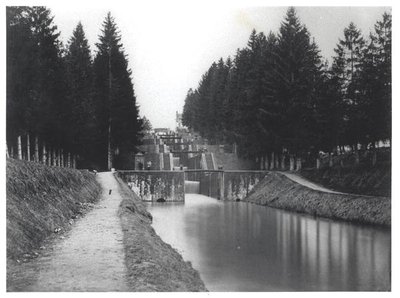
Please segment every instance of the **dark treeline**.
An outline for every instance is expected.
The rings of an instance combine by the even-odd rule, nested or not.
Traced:
[[[304,25],[300,23],[294,8],[289,8],[278,33],[270,32],[267,36],[254,30],[250,36],[247,47],[238,50],[234,58],[221,59],[212,65],[202,77],[197,89],[188,91],[183,112],[183,124],[197,131],[212,143],[237,143],[239,155],[267,161],[277,155],[303,157],[312,155],[316,157],[319,151],[330,152],[342,151],[346,148],[369,147],[374,146],[376,142],[391,140],[391,15],[386,13],[375,25],[375,31],[371,33],[368,39],[364,39],[359,29],[352,23],[345,29],[343,38],[338,42],[331,67],[320,55],[318,47]]]
[[[16,148],[17,137],[30,135],[32,139],[37,138],[49,148],[61,148],[78,156],[78,164],[83,167],[107,168],[108,151],[114,157],[114,165],[121,163],[124,156],[133,151],[140,137],[142,121],[139,117],[128,61],[121,43],[121,36],[113,19],[109,13],[103,22],[95,55],[93,57],[81,23],[78,23],[66,46],[60,42],[59,35],[50,10],[44,7],[7,7],[7,143],[9,148]]]

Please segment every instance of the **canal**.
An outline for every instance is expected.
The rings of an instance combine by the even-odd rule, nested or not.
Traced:
[[[195,194],[186,194],[185,203],[148,203],[148,208],[153,216],[153,227],[163,240],[178,250],[186,261],[190,261],[198,271],[208,290],[213,291],[356,291],[390,290],[390,268],[391,249],[390,230],[323,219],[309,216],[241,202],[222,202],[212,198]]]

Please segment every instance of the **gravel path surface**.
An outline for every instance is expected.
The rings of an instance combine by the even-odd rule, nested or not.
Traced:
[[[11,290],[22,291],[129,291],[126,277],[125,256],[123,244],[123,235],[118,214],[118,209],[122,199],[119,190],[119,186],[112,173],[106,172],[98,174],[97,178],[103,189],[100,200],[88,214],[74,223],[72,229],[64,235],[59,237],[52,243],[51,248],[45,250],[38,258],[26,263],[20,264],[18,271],[13,274],[18,281]]]
[[[320,191],[330,193],[338,194],[342,194],[344,193],[334,191],[314,183],[298,175],[291,173],[283,172],[279,172],[284,175],[293,181],[298,183],[309,188]]]

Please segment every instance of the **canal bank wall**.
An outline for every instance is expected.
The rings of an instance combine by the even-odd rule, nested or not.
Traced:
[[[134,291],[159,292],[176,291],[207,291],[205,286],[198,273],[189,262],[185,262],[180,254],[168,244],[162,241],[151,226],[152,216],[146,209],[145,203],[135,194],[128,187],[121,178],[117,177],[116,178],[120,186],[120,191],[123,199],[120,205],[119,212],[123,234],[123,238],[125,250],[125,261],[128,273],[128,281],[131,288]]]
[[[387,227],[391,227],[391,199],[388,197],[374,197],[337,193],[329,193],[309,188],[293,181],[281,173],[273,172],[269,172],[251,191],[244,201],[256,204],[292,211],[338,220],[342,220],[366,224],[372,224]]]
[[[182,171],[118,171],[118,175],[142,200],[152,202],[159,200],[179,202],[184,202],[184,197],[185,173]]]

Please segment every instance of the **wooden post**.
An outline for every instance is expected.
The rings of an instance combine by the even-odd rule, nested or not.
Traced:
[[[46,157],[47,152],[46,151],[46,147],[45,143],[43,143],[42,152],[42,163],[46,165],[47,163],[47,155]]]
[[[225,195],[224,194],[224,171],[220,171],[219,173],[220,181],[220,199],[223,200],[224,200]]]
[[[28,132],[27,136],[27,140],[26,138],[27,142],[26,152],[27,156],[27,160],[30,161],[30,137]]]
[[[18,144],[18,159],[21,160],[22,160],[22,147],[21,140],[21,136],[18,136],[17,142]]]
[[[290,171],[294,171],[295,167],[294,160],[294,156],[291,155],[290,158]]]
[[[270,170],[274,170],[275,162],[275,155],[273,151],[271,154],[270,166]]]
[[[39,143],[38,138],[39,137],[35,136],[35,147],[34,160],[35,162],[39,162]]]

